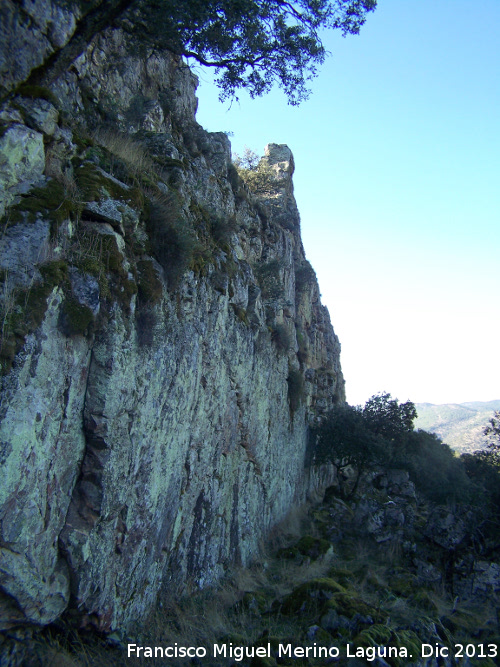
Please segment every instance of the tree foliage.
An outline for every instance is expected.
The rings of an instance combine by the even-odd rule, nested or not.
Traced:
[[[316,433],[317,438],[316,459],[320,461],[327,460],[334,462],[340,469],[349,466],[365,467],[370,464],[376,464],[380,459],[382,454],[380,438],[368,428],[362,410],[358,407],[346,405],[337,405],[331,412]]]
[[[128,7],[115,22],[135,35],[139,35],[142,42],[155,49],[166,49],[178,55],[194,59],[198,64],[215,69],[217,83],[221,90],[221,99],[234,97],[238,89],[246,89],[253,98],[268,92],[276,82],[284,91],[290,104],[297,104],[308,97],[307,82],[317,74],[317,66],[324,61],[326,54],[320,31],[338,29],[343,35],[358,34],[367,14],[376,8],[376,0],[172,0],[136,0],[124,4]]]
[[[455,454],[451,447],[442,441],[437,435],[421,430],[411,432],[404,451],[404,457],[397,464],[409,471],[410,478],[418,491],[427,498],[438,503],[456,502],[467,503],[471,501],[473,493],[473,489],[462,461]]]
[[[338,405],[332,410],[327,418],[315,433],[316,446],[315,459],[317,463],[329,461],[335,464],[341,472],[345,468],[351,466],[355,468],[357,473],[354,483],[348,493],[341,485],[341,492],[343,496],[350,496],[355,493],[362,473],[367,467],[381,463],[384,450],[382,440],[368,428],[362,410],[358,407],[346,405]]]
[[[370,398],[363,407],[358,406],[340,405],[334,408],[317,432],[317,454],[319,458],[332,460],[341,467],[352,465],[363,468],[369,465],[390,463],[395,457],[394,450],[403,446],[407,437],[413,430],[413,420],[417,415],[414,404],[409,401],[402,405],[388,393],[380,393]]]
[[[259,165],[260,159],[259,155],[247,146],[245,146],[242,155],[235,153],[233,155],[233,163],[238,170],[252,171],[256,171]]]
[[[489,439],[488,448],[500,456],[500,411],[495,411],[494,416],[490,420],[488,426],[486,426],[482,433]]]
[[[368,426],[376,435],[380,435],[390,440],[403,437],[413,430],[413,422],[417,416],[417,412],[414,404],[410,401],[400,404],[398,399],[393,399],[389,393],[380,393],[370,398],[366,403],[363,409],[363,414]]]
[[[486,449],[474,452],[473,454],[463,454],[461,458],[463,462],[468,476],[472,480],[481,488],[484,496],[484,503],[489,509],[491,515],[495,517],[495,524],[498,530],[500,523],[500,411],[496,411],[490,420],[488,426],[484,427],[483,434],[488,438],[488,444]]]
[[[414,404],[409,401],[402,405],[388,393],[382,393],[369,398],[364,407],[344,405],[336,406],[316,432],[316,458],[317,462],[330,460],[341,470],[351,465],[356,468],[357,474],[349,495],[355,493],[362,472],[372,466],[381,465],[388,466],[398,459],[398,449],[405,447],[407,436],[413,429],[413,419],[417,416]]]
[[[252,193],[263,196],[271,194],[276,188],[276,172],[263,160],[253,151],[246,146],[242,155],[233,154],[233,163],[240,177]]]
[[[463,461],[456,457],[452,449],[435,435],[422,430],[414,431],[413,422],[417,415],[415,405],[410,401],[401,404],[388,393],[381,393],[369,398],[364,407],[336,406],[315,433],[317,462],[332,461],[340,470],[351,465],[358,471],[348,495],[355,493],[362,472],[371,467],[398,468],[407,470],[417,489],[430,500],[441,503],[449,501],[469,502],[473,493],[473,485],[467,476]]]

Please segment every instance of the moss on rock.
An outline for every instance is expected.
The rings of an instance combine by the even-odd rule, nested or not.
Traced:
[[[269,608],[269,599],[267,595],[261,591],[255,592],[246,592],[243,597],[240,604],[243,608],[258,616],[264,612]]]
[[[38,266],[45,283],[54,286],[62,284],[68,280],[68,263],[64,260],[57,260]]]
[[[417,656],[421,656],[422,641],[414,631],[406,629],[394,631],[391,642],[398,648],[406,648],[408,655]],[[408,663],[408,659],[398,658],[389,658],[389,663],[395,667],[403,667]]]
[[[346,593],[344,587],[334,580],[330,578],[318,578],[305,583],[296,588],[291,594],[286,597],[282,604],[281,608],[282,614],[289,615],[302,611],[317,609],[318,610],[323,607],[326,602],[330,600],[336,595]]]
[[[133,207],[140,208],[143,203],[143,197],[138,188],[131,188],[111,176],[92,162],[84,162],[75,171],[75,177],[77,185],[81,192],[83,200],[87,202],[97,201],[103,198],[107,198],[120,199],[128,203]]]
[[[34,222],[38,216],[50,220],[52,235],[56,233],[59,225],[66,220],[78,220],[82,209],[81,202],[69,195],[63,184],[53,179],[43,186],[31,189],[29,193],[21,197],[19,202],[12,206],[8,215],[9,224],[20,222]]]
[[[230,304],[235,314],[239,321],[248,326],[249,324],[248,316],[246,310],[238,305],[233,303]]]
[[[330,568],[328,572],[328,576],[334,579],[344,586],[348,586],[351,582],[355,576],[352,570],[345,568],[335,566]]]
[[[361,631],[354,640],[355,645],[365,647],[372,646],[387,645],[391,642],[392,632],[390,628],[385,625],[379,624],[377,623]]]
[[[327,608],[335,609],[337,613],[351,619],[355,614],[359,614],[364,617],[370,616],[374,622],[384,622],[387,617],[372,605],[366,602],[355,593],[345,590],[333,594],[326,604]]]
[[[413,593],[418,586],[418,584],[415,576],[409,572],[403,572],[392,578],[389,583],[389,589],[397,595],[407,597]]]
[[[71,296],[67,296],[64,301],[61,311],[59,325],[62,331],[68,336],[87,335],[90,326],[94,321],[94,317],[90,308],[85,305],[80,303],[77,299]]]
[[[139,273],[138,288],[138,294],[141,302],[155,305],[161,300],[163,292],[163,284],[153,263],[151,260],[142,260],[137,263],[137,268]]]
[[[0,342],[0,373],[5,376],[11,369],[14,358],[24,344],[26,336],[36,330],[42,322],[47,308],[47,301],[54,288],[58,286],[68,287],[68,266],[64,260],[58,260],[41,265],[39,269],[42,276],[42,281],[35,284],[26,289],[18,290],[14,296],[14,303],[10,311],[3,311],[3,318]]]
[[[308,557],[312,560],[316,560],[327,553],[332,547],[330,542],[321,538],[316,538],[309,535],[304,535],[295,545],[280,549],[277,553],[277,557],[283,559],[294,559],[300,556]]]

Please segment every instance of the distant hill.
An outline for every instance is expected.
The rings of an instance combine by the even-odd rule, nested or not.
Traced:
[[[418,417],[415,422],[415,428],[426,430],[436,434],[445,442],[460,453],[471,452],[484,448],[486,444],[483,434],[484,427],[487,425],[495,410],[500,410],[500,400],[485,402],[469,402],[458,404],[445,404],[437,405],[429,403],[416,403]]]

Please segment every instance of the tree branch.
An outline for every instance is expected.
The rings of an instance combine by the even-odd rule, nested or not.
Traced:
[[[176,55],[193,58],[203,65],[209,67],[225,67],[235,63],[242,64],[254,67],[260,62],[265,59],[265,54],[254,58],[250,58],[242,56],[238,56],[214,61],[209,61],[196,52],[184,50],[177,52],[173,51]]]

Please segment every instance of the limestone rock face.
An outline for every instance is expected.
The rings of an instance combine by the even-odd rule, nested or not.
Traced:
[[[12,124],[0,139],[0,190],[3,194],[0,204],[0,215],[4,214],[6,205],[11,202],[15,195],[30,188],[30,186],[42,180],[45,167],[45,157],[43,139],[43,134],[20,124]]]
[[[40,66],[59,48],[66,44],[75,30],[79,16],[77,2],[72,7],[70,3],[50,2],[43,0],[21,0],[17,2],[5,0],[0,10],[0,96],[12,90],[20,83],[27,79],[33,69]]]
[[[429,518],[424,530],[425,535],[437,544],[447,549],[452,549],[461,544],[468,535],[468,525],[465,517],[457,515],[452,511],[447,508],[439,506],[432,513]]]
[[[335,468],[308,469],[308,430],[334,403],[345,401],[339,345],[320,297],[315,274],[306,260],[300,237],[300,220],[293,196],[293,155],[287,146],[270,144],[261,162],[268,181],[265,194],[252,192],[231,163],[230,142],[223,133],[206,133],[196,122],[195,78],[183,63],[167,55],[135,56],[122,32],[110,30],[97,36],[73,65],[52,86],[63,114],[15,94],[2,109],[7,127],[4,137],[19,137],[12,149],[28,159],[15,160],[8,176],[18,189],[3,200],[6,211],[0,253],[3,301],[2,362],[0,525],[0,601],[3,609],[2,628],[23,620],[46,625],[68,608],[103,630],[125,627],[146,617],[161,586],[206,586],[218,580],[230,563],[249,564],[257,554],[259,542],[294,504],[319,496],[335,479]],[[47,58],[49,33],[44,17],[33,30],[31,60],[19,64],[23,74]],[[72,15],[64,13],[60,31],[72,33]],[[14,37],[25,28],[15,24]]]

